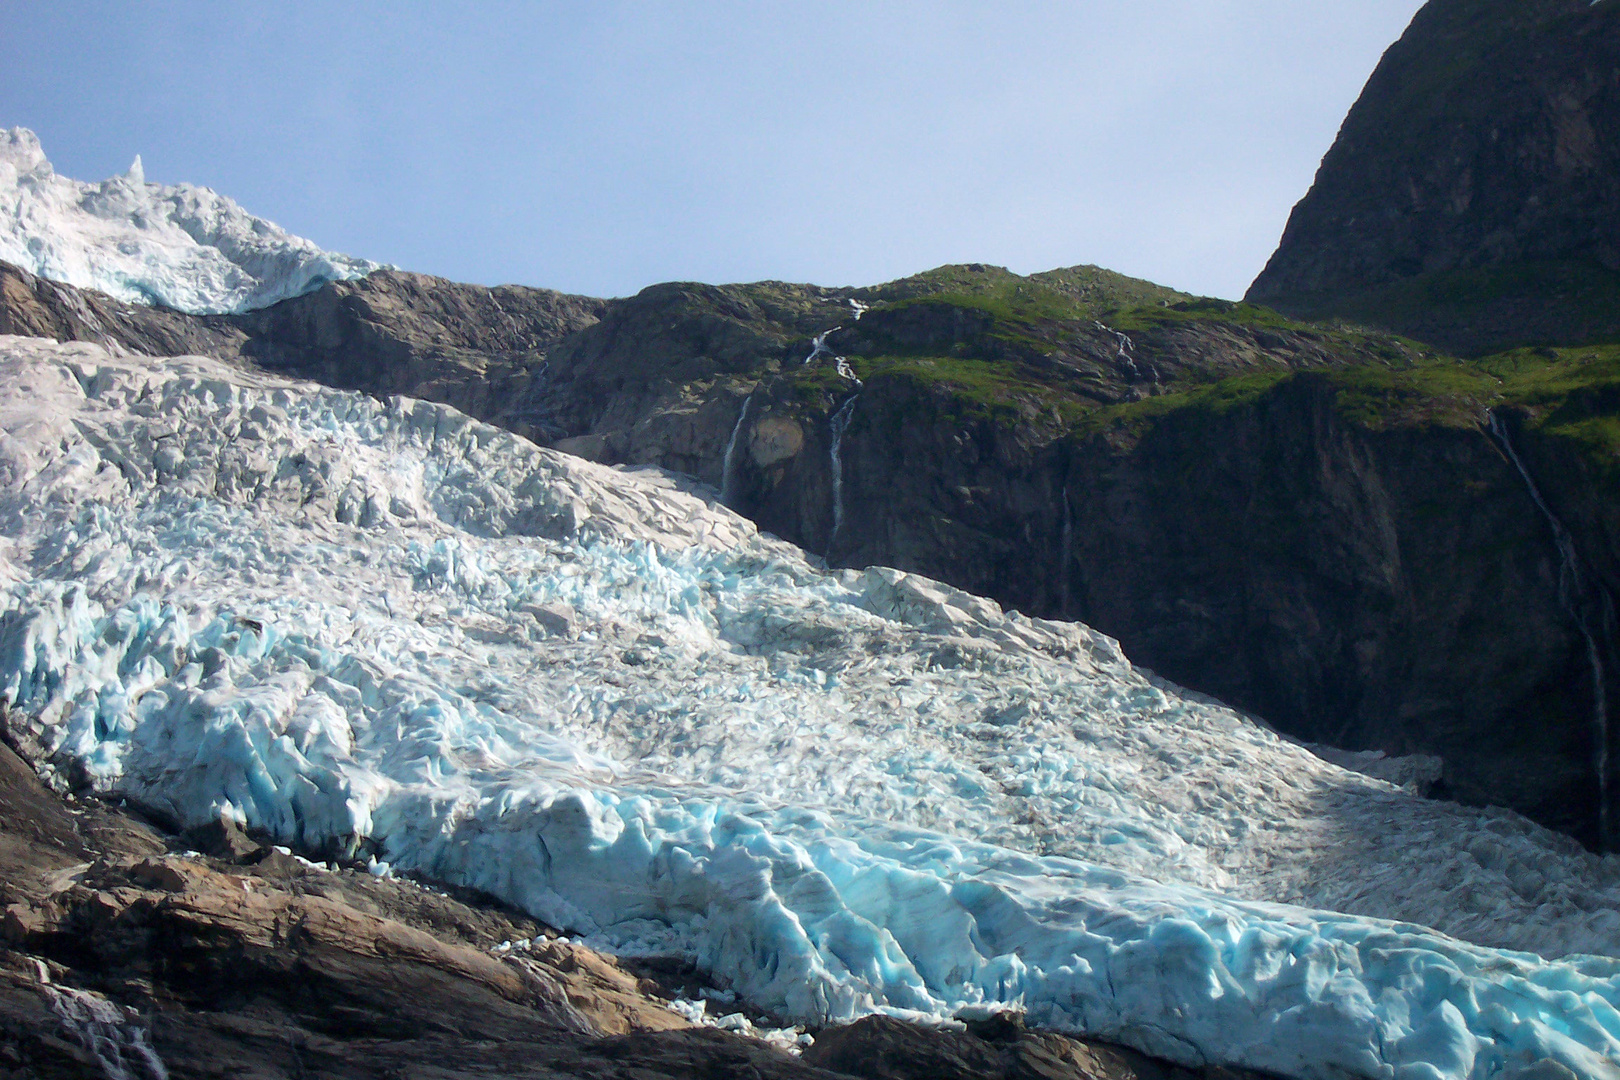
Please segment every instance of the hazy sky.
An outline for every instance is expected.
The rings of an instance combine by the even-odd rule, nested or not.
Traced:
[[[122,172],[139,152],[150,180],[205,184],[326,247],[464,281],[525,283],[599,295],[623,295],[660,280],[741,281],[774,278],[830,284],[872,284],[948,262],[983,261],[1025,272],[1090,262],[1198,293],[1237,297],[1260,269],[1381,52],[1401,34],[1421,0],[1068,0],[1064,2],[622,2],[430,4],[103,3],[9,0],[0,5],[0,125],[33,127],[61,174],[91,180]]]

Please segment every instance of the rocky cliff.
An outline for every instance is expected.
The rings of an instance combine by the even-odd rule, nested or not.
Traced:
[[[1526,350],[1460,362],[1397,338],[1293,321],[1262,308],[1196,299],[1087,267],[1024,278],[993,267],[963,265],[859,291],[773,283],[740,286],[660,285],[626,300],[600,301],[520,288],[491,290],[387,271],[245,316],[191,319],[0,271],[0,331],[110,341],[135,351],[197,351],[291,371],[339,386],[436,398],[571,452],[614,464],[655,464],[692,474],[768,529],[844,565],[884,564],[932,575],[1033,614],[1077,617],[1120,639],[1132,657],[1180,683],[1221,697],[1300,737],[1364,751],[1442,755],[1441,794],[1512,806],[1598,846],[1614,769],[1596,694],[1620,695],[1609,596],[1620,583],[1620,511],[1613,496],[1620,459],[1620,349]]]
[[[1249,291],[1249,299],[1306,317],[1347,316],[1473,355],[1528,344],[1566,345],[1620,339],[1620,7],[1608,0],[1434,0],[1420,11],[1403,38],[1388,50],[1323,161],[1313,188],[1295,209],[1276,253]]]

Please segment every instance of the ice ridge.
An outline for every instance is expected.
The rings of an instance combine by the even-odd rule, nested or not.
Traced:
[[[1620,1078],[1620,897],[1615,866],[1512,814],[1432,803],[1325,762],[1228,710],[1144,678],[1110,640],[1079,625],[1030,619],[930,580],[883,568],[829,573],[663,472],[615,470],[542,449],[441,406],[342,393],[196,359],[115,358],[97,346],[0,337],[0,695],[15,733],[43,748],[54,780],[130,795],[194,824],[225,814],[308,850],[335,849],[489,892],[608,947],[686,953],[756,1004],[810,1024],[873,1012],[945,1018],[968,1006],[1010,1004],[1040,1024],[1115,1039],[1182,1062],[1242,1065],[1305,1079],[1490,1080],[1555,1062],[1583,1077]]]
[[[380,267],[375,263],[329,252],[241,209],[235,202],[208,189],[187,184],[168,186],[147,182],[138,155],[127,173],[93,184],[57,176],[34,133],[21,127],[0,131],[0,258],[37,275],[78,287],[98,290],[125,302],[161,305],[192,314],[240,313],[312,291],[328,281],[358,279]]]

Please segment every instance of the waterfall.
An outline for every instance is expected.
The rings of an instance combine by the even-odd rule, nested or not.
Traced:
[[[87,1056],[94,1059],[102,1075],[110,1080],[168,1080],[168,1071],[148,1040],[147,1030],[137,1024],[137,1014],[96,993],[52,984],[42,962],[36,960],[40,974],[40,989],[57,1017],[63,1030]]]
[[[1069,619],[1071,608],[1071,579],[1073,528],[1072,509],[1069,499],[1069,489],[1066,484],[1062,491],[1063,508],[1060,558],[1060,618]]]
[[[1519,472],[1527,490],[1551,529],[1560,558],[1559,601],[1576,624],[1585,641],[1593,682],[1594,760],[1599,791],[1599,847],[1606,851],[1610,848],[1609,735],[1605,671],[1598,639],[1581,601],[1588,589],[1572,535],[1546,502],[1526,465],[1517,452],[1507,427],[1494,412],[1487,410],[1489,432]]]
[[[860,396],[858,392],[851,396],[833,417],[830,424],[831,436],[831,470],[833,497],[834,522],[828,545],[829,551],[842,528],[844,519],[843,494],[842,442],[844,434],[850,424],[855,406]]]
[[[731,508],[734,497],[734,464],[736,448],[752,404],[753,396],[751,392],[744,402],[725,449],[723,459],[720,501],[725,505]]]
[[[820,355],[828,354],[832,351],[827,344],[827,340],[830,334],[839,330],[842,326],[836,326],[812,338],[813,349],[804,361],[804,365],[808,365]]]
[[[497,298],[491,290],[490,297],[491,302],[495,308],[503,317],[508,325],[513,337],[513,349],[520,349],[524,347],[522,343],[526,335],[522,334],[515,320],[500,303]],[[532,334],[529,339],[532,341]]]
[[[1116,339],[1117,359],[1129,366],[1133,380],[1140,378],[1140,372],[1134,357],[1134,343],[1129,336],[1108,326],[1099,320],[1094,320],[1095,327],[1102,332],[1113,335]],[[1155,368],[1155,383],[1159,382]]]

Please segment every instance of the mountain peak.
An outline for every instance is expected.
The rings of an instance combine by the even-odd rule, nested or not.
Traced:
[[[1573,0],[1431,0],[1384,56],[1325,157],[1312,189],[1294,210],[1278,249],[1249,292],[1249,298],[1304,317],[1347,316],[1470,354],[1532,344],[1574,344],[1620,337],[1620,82],[1614,75],[1620,56],[1620,5]]]

